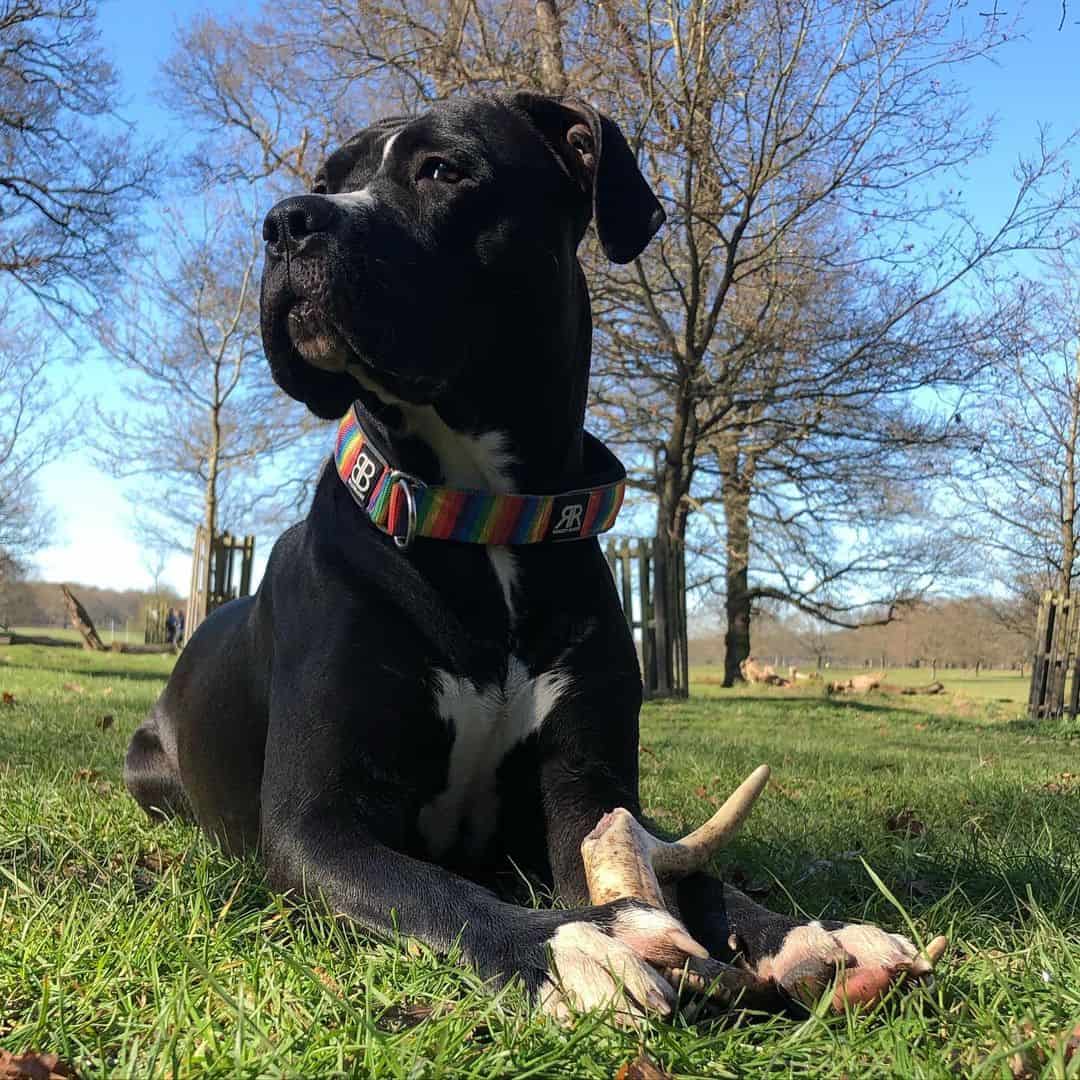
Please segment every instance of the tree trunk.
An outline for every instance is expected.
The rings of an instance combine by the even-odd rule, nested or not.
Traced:
[[[750,655],[750,643],[752,596],[749,587],[749,563],[750,529],[749,512],[752,463],[741,460],[736,446],[720,455],[719,460],[722,479],[726,548],[726,597],[725,672],[723,686],[729,687],[742,680],[740,666]]]
[[[725,604],[727,626],[725,636],[725,670],[723,686],[730,687],[742,680],[740,666],[750,655],[751,600],[748,589],[748,567],[745,561],[733,559],[729,552],[726,579],[727,594]],[[730,526],[727,533],[730,539],[731,533]]]
[[[204,523],[208,531],[211,546],[216,532],[218,512],[218,497],[217,488],[220,470],[221,436],[220,407],[212,407],[211,412],[211,442],[208,455],[207,474],[204,503]]]
[[[535,8],[540,50],[541,80],[544,92],[558,97],[566,93],[567,83],[562,45],[560,20],[555,0],[537,0]]]
[[[685,636],[682,622],[685,616],[685,604],[676,592],[685,586],[677,570],[682,554],[686,531],[688,509],[684,498],[688,484],[683,462],[687,429],[685,423],[677,422],[669,444],[658,453],[655,465],[658,499],[657,527],[654,542],[653,598],[656,626],[656,640],[657,696],[671,696],[683,680],[676,671],[677,660],[681,671],[685,671],[685,656],[675,654],[685,647]]]

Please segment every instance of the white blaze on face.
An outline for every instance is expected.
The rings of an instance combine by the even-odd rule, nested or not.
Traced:
[[[456,677],[444,671],[437,672],[436,705],[440,716],[454,727],[446,789],[420,810],[419,827],[433,855],[439,857],[448,853],[462,836],[467,853],[476,857],[484,851],[493,834],[498,812],[496,773],[505,756],[519,743],[538,731],[570,684],[569,675],[555,670],[530,679],[522,661],[512,656],[504,683],[479,687],[469,679]]]
[[[372,207],[377,203],[370,189],[371,184],[378,176],[386,166],[392,147],[400,132],[396,131],[387,138],[384,145],[380,165],[372,179],[363,189],[324,196],[332,201],[346,208],[367,207]]]

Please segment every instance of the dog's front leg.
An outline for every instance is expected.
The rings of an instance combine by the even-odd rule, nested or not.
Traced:
[[[640,704],[640,688],[634,679],[620,678],[588,687],[578,685],[551,710],[539,737],[540,781],[548,861],[556,894],[561,903],[587,911],[590,903],[581,848],[583,838],[592,831],[602,816],[618,806],[637,814],[637,711]],[[679,919],[668,912],[638,902],[618,901],[628,905],[615,932],[620,941],[631,950],[641,965],[662,970],[681,967],[687,957],[707,957],[707,950],[690,935]],[[582,1003],[574,994],[554,985],[548,999],[549,1009],[557,1013]],[[579,957],[572,949],[561,966],[564,970]],[[674,992],[664,979],[664,993],[669,999]]]
[[[345,805],[324,802],[275,821],[273,829],[264,831],[264,851],[273,887],[319,897],[331,908],[374,930],[415,937],[444,954],[457,944],[466,960],[483,975],[501,982],[518,975],[533,998],[558,1017],[568,1015],[569,1007],[592,1008],[613,1004],[618,1014],[637,1016],[647,1012],[668,1015],[675,999],[670,987],[649,965],[642,963],[630,942],[638,938],[645,923],[654,937],[665,929],[677,940],[682,931],[673,918],[627,901],[576,910],[535,910],[506,903],[484,888],[446,870],[378,844]],[[683,955],[676,944],[671,944],[669,961]]]

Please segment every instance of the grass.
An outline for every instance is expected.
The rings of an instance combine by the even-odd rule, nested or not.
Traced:
[[[645,807],[673,832],[697,824],[752,766],[768,760],[776,777],[748,827],[720,861],[734,879],[768,891],[768,905],[817,915],[868,918],[924,936],[948,932],[958,946],[931,988],[888,1000],[875,1011],[695,1027],[681,1020],[652,1026],[641,1036],[620,1030],[603,1014],[588,1016],[569,1032],[533,1016],[515,988],[493,996],[469,972],[402,941],[376,941],[310,907],[293,909],[267,890],[257,864],[226,858],[189,827],[153,827],[125,794],[119,778],[123,748],[167,675],[171,658],[0,647],[0,688],[16,697],[0,716],[0,1049],[55,1051],[84,1076],[610,1077],[642,1048],[674,1076],[1012,1077],[1011,1056],[1027,1046],[1031,1076],[1080,1074],[1080,1056],[1066,1065],[1064,1043],[1052,1038],[1080,1020],[1080,745],[1067,728],[1041,729],[1019,718],[1016,692],[971,693],[966,687],[934,699],[870,697],[829,701],[817,691],[727,691],[703,682],[690,702],[648,705],[643,721],[642,784]],[[903,809],[924,829],[912,836],[888,824]]]

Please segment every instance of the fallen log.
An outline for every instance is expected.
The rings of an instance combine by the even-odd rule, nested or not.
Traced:
[[[34,645],[50,647],[58,647],[75,648],[80,647],[80,643],[72,639],[55,637],[44,635],[30,635],[12,632],[0,633],[0,645]]]
[[[116,642],[109,646],[109,651],[129,655],[175,654],[178,650],[174,644],[132,644]]]
[[[873,674],[858,676],[843,680],[829,682],[826,687],[828,694],[865,693],[879,688],[884,680],[885,672]]]
[[[790,687],[793,682],[778,675],[772,666],[761,664],[753,657],[748,657],[739,664],[740,672],[746,682],[784,687]]]
[[[834,681],[827,684],[827,693],[832,694],[851,694],[875,691],[882,693],[908,696],[919,695],[935,695],[945,692],[944,684],[938,681],[918,686],[903,686],[881,681],[882,675],[876,676],[865,676],[842,681]]]
[[[897,688],[899,692],[904,695],[934,695],[942,693],[945,689],[944,684],[939,681],[935,681],[928,684],[912,687],[910,686]]]

